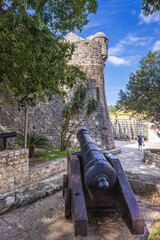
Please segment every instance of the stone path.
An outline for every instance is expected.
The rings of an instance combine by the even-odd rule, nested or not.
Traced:
[[[142,162],[143,158],[143,150],[142,151],[138,151],[137,149],[138,147],[137,142],[121,141],[115,141],[115,146],[121,148],[121,153],[116,155],[119,159],[121,162],[122,166],[124,170],[133,173],[139,173],[148,175],[152,175],[156,177],[160,177],[160,170],[153,167],[151,167],[147,165]],[[146,146],[142,148],[144,149],[151,148],[159,148],[160,150],[160,143],[150,143],[146,142],[145,145]]]
[[[75,239],[73,225],[71,220],[66,220],[64,217],[64,204],[62,196],[62,192],[60,191],[52,196],[42,199],[30,205],[20,208],[17,210],[0,217],[0,240],[71,240]],[[89,233],[90,239],[99,240],[137,240],[141,239],[145,240],[148,239],[148,231],[146,231],[145,236],[135,236],[131,234],[126,226],[115,211],[111,214],[106,215],[108,216],[94,217],[93,215],[89,215]],[[146,220],[147,227],[150,228],[153,221],[160,211],[160,207],[153,206],[150,201],[140,196],[136,196],[137,200]]]

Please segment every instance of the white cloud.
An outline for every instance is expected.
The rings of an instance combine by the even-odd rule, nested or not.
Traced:
[[[114,56],[109,56],[108,58],[108,62],[110,62],[115,65],[128,65],[131,63],[129,61],[124,59],[125,58],[121,58]]]
[[[110,55],[116,55],[122,53],[124,48],[123,44],[121,41],[113,47],[109,48],[108,51]]]
[[[130,56],[125,59],[128,60],[129,60],[131,66],[131,63],[133,65],[134,64],[138,64],[140,59],[143,57],[140,55],[133,55],[135,56]]]
[[[150,44],[153,39],[152,37],[140,37],[134,35],[134,34],[130,34],[128,35],[113,47],[111,47],[108,49],[109,55],[117,55],[115,56],[119,55],[125,51],[125,47],[128,45],[135,46],[133,47],[144,46]]]
[[[139,24],[143,24],[144,23],[149,24],[155,22],[159,23],[160,25],[160,16],[159,12],[154,12],[151,16],[151,14],[145,17],[142,12],[141,12],[139,16],[140,21]]]
[[[160,40],[156,41],[156,42],[153,47],[153,51],[157,51],[160,50]]]
[[[127,36],[122,40],[121,41],[122,44],[127,45],[139,46],[143,46],[149,44],[152,40],[154,38],[150,37],[141,37],[135,36],[131,34],[130,34]]]
[[[89,22],[88,24],[84,26],[85,29],[97,27],[101,26],[103,23],[100,22],[96,23],[98,22]]]

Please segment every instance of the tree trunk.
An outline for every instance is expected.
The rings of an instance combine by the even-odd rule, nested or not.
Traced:
[[[61,138],[61,146],[60,151],[65,151],[66,150],[66,146],[65,142],[66,134],[65,136],[63,132],[62,131]]]
[[[34,152],[34,147],[31,146],[29,149],[29,158],[31,158],[33,156]]]
[[[81,120],[80,122],[79,120],[79,122],[70,134],[66,140],[66,148],[68,144],[71,137],[75,131],[80,125],[84,120],[86,118],[87,114],[85,114],[85,115]]]
[[[28,106],[26,106],[25,111],[25,120],[24,133],[24,147],[26,150],[27,146],[27,136],[28,122]]]
[[[60,151],[65,151],[67,147],[66,141],[66,137],[68,129],[70,119],[70,115],[69,114],[65,120],[64,127],[61,134],[61,146]]]

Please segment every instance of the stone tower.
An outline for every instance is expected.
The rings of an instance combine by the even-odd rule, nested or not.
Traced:
[[[99,106],[97,111],[92,116],[89,120],[84,122],[81,127],[87,128],[91,136],[95,142],[99,147],[103,147],[107,149],[111,149],[114,148],[114,143],[112,131],[107,107],[105,91],[104,74],[104,63],[107,59],[108,55],[108,40],[105,34],[101,32],[99,32],[84,39],[80,37],[73,33],[70,33],[65,37],[66,41],[73,42],[75,45],[75,50],[72,56],[68,56],[68,64],[74,65],[78,65],[86,74],[87,78],[87,95],[95,94]],[[75,137],[74,140],[72,138],[72,145],[74,145]]]
[[[70,32],[65,38],[66,41],[74,42],[75,46],[75,51],[73,55],[68,56],[68,64],[78,65],[86,74],[87,78],[87,94],[89,97],[92,93],[97,99],[98,103],[98,109],[91,117],[88,121],[83,121],[79,128],[87,128],[93,140],[99,147],[103,147],[106,149],[110,149],[114,148],[114,143],[110,120],[107,108],[105,91],[104,78],[104,62],[106,61],[108,54],[108,39],[104,33],[97,33],[85,39],[83,39],[75,34]],[[29,125],[28,130],[33,131],[46,136],[53,142],[54,146],[60,146],[60,130],[62,125],[63,115],[63,103],[59,97],[55,96],[54,100],[48,103],[43,104],[29,109]],[[24,123],[24,113],[22,108],[19,112],[17,108],[13,109],[0,104],[0,133],[4,132],[13,131],[17,131],[23,129]],[[71,138],[71,146],[77,146],[77,139],[75,135]]]

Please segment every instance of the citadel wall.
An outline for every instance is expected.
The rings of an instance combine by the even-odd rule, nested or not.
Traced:
[[[87,96],[91,96],[92,94],[96,96],[98,103],[98,108],[96,112],[92,114],[91,118],[87,121],[84,121],[80,127],[81,128],[86,128],[95,142],[99,147],[103,147],[106,149],[110,149],[114,148],[114,143],[112,131],[107,107],[105,91],[104,74],[104,62],[108,56],[108,39],[104,33],[98,33],[87,38],[83,39],[73,33],[69,33],[65,38],[67,41],[74,42],[76,48],[73,55],[69,59],[68,64],[74,65],[78,65],[86,74],[87,80]],[[72,145],[76,144],[76,138],[71,138]],[[103,130],[106,129],[108,130]]]
[[[110,120],[107,108],[106,101],[104,79],[104,62],[107,58],[108,42],[106,35],[103,33],[98,33],[85,39],[80,38],[80,37],[73,33],[69,33],[65,39],[68,41],[74,42],[76,47],[74,54],[72,56],[68,56],[68,64],[78,65],[86,74],[87,78],[87,95],[90,96],[93,94],[95,95],[99,104],[97,110],[91,117],[88,121],[83,121],[79,128],[87,128],[93,140],[99,147],[103,147],[106,149],[110,149],[114,148],[114,143]],[[62,102],[59,97],[55,97],[53,101],[29,109],[29,123],[28,130],[33,131],[46,136],[50,138],[55,146],[60,146],[60,130],[62,123],[63,115],[62,117],[63,106]],[[23,129],[24,123],[24,113],[23,109],[18,110],[17,108],[13,109],[12,108],[0,105],[0,133],[10,131],[17,131]],[[71,140],[71,146],[77,146],[77,141],[74,135]],[[79,118],[81,119],[83,116],[83,111]],[[80,120],[77,117],[76,121]]]

